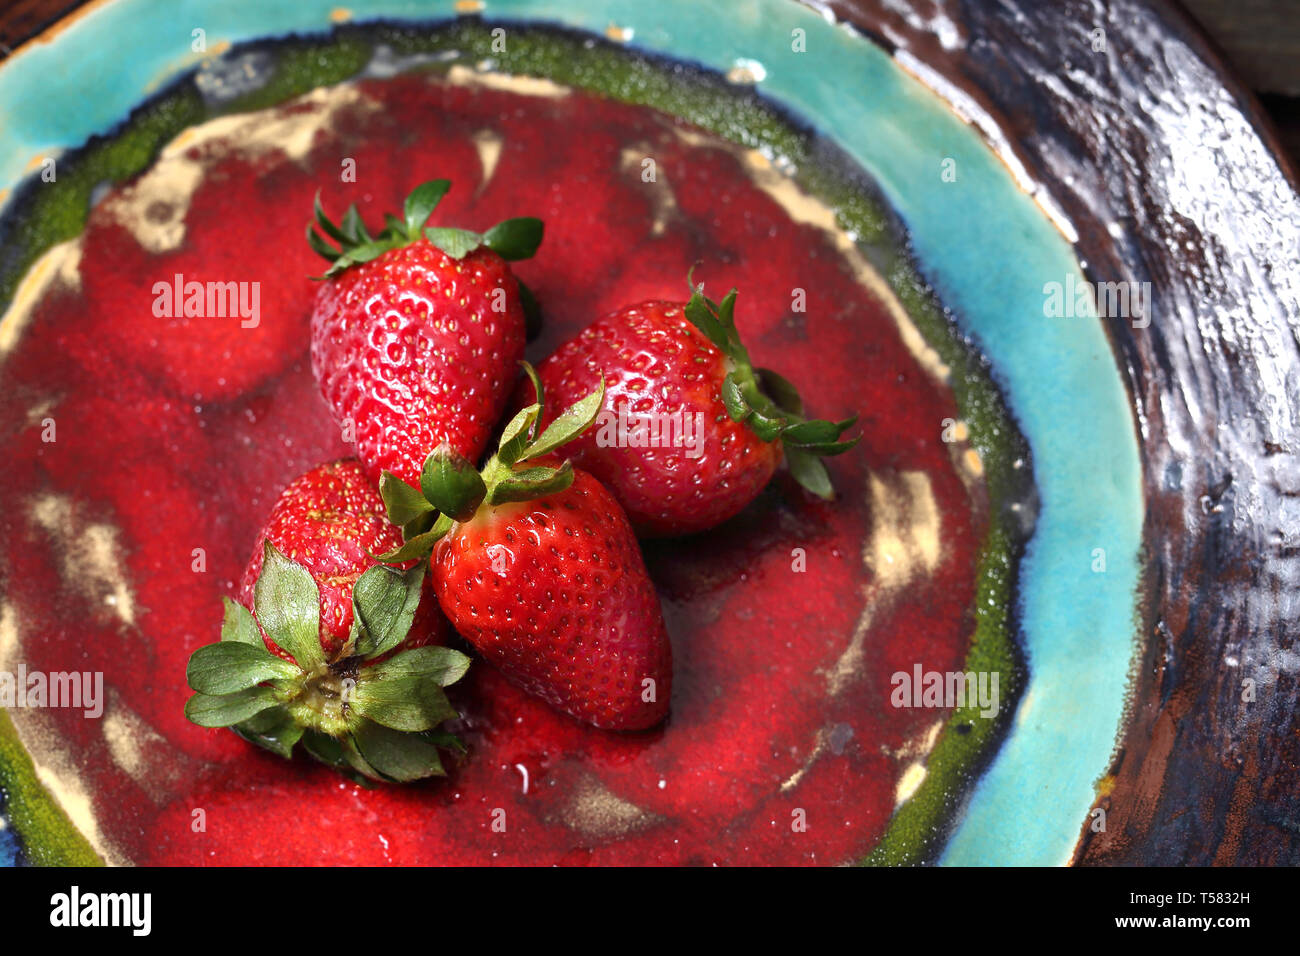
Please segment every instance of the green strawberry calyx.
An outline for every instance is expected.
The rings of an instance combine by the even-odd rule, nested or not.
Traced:
[[[334,277],[351,266],[371,261],[388,251],[426,239],[453,259],[459,260],[480,247],[487,247],[507,261],[515,261],[533,257],[543,239],[544,226],[540,219],[529,217],[512,218],[500,222],[483,233],[452,227],[431,227],[426,223],[451,186],[449,179],[427,181],[415,187],[405,199],[402,219],[386,213],[384,229],[372,237],[364,224],[355,204],[350,205],[339,223],[335,224],[323,211],[318,190],[314,204],[315,223],[307,226],[307,241],[314,251],[331,263],[322,278]],[[521,294],[527,306],[533,297],[521,283]],[[317,232],[318,225],[324,236]]]
[[[605,388],[603,378],[598,389],[571,405],[543,430],[544,391],[535,369],[524,361],[523,366],[535,388],[537,401],[519,411],[504,428],[496,452],[481,471],[444,442],[428,456],[422,468],[419,490],[387,471],[381,476],[380,489],[390,521],[402,527],[405,544],[378,558],[385,562],[402,562],[424,558],[456,522],[469,520],[483,504],[494,505],[532,500],[566,490],[575,479],[572,464],[567,460],[556,466],[536,462],[586,431],[594,422],[604,402]]]
[[[465,675],[471,659],[454,649],[435,646],[404,650],[382,660],[406,638],[420,599],[424,570],[420,564],[404,572],[378,564],[364,571],[353,587],[354,622],[346,642],[328,659],[319,643],[319,590],[307,569],[288,559],[268,541],[264,544],[264,562],[255,589],[255,613],[226,597],[221,641],[198,648],[187,663],[187,682],[195,693],[185,704],[186,717],[202,727],[228,727],[247,740],[289,760],[299,741],[312,757],[358,779],[399,783],[445,774],[437,747],[463,749],[458,740],[438,727],[458,715],[442,690]],[[258,624],[294,660],[288,661],[267,651]]]
[[[856,445],[863,436],[841,441],[843,434],[857,422],[856,415],[838,422],[806,418],[802,401],[794,385],[771,369],[754,367],[737,331],[734,314],[737,291],[734,286],[719,303],[705,296],[703,285],[696,286],[688,273],[688,284],[692,294],[684,310],[686,317],[726,358],[729,369],[722,384],[721,397],[730,418],[745,425],[764,442],[779,441],[792,475],[801,486],[826,500],[834,497],[831,482],[821,458],[842,454]]]

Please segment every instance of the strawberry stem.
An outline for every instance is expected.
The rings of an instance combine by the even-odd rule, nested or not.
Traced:
[[[425,557],[456,521],[469,520],[485,502],[489,505],[532,500],[566,490],[574,480],[573,464],[520,466],[549,454],[584,432],[593,424],[603,404],[605,393],[603,377],[598,389],[573,404],[542,430],[544,393],[538,375],[526,361],[523,368],[536,389],[537,401],[518,412],[504,428],[496,452],[480,471],[445,442],[427,457],[421,472],[421,487],[418,491],[388,471],[381,476],[380,489],[391,522],[403,526],[405,544],[377,558],[390,564]],[[414,514],[420,510],[413,497],[417,496],[440,515],[428,530],[407,535]]]
[[[313,205],[314,223],[307,226],[307,240],[311,249],[331,263],[320,279],[332,277],[355,265],[370,261],[386,252],[426,239],[453,259],[459,260],[480,247],[486,247],[508,261],[527,259],[535,254],[543,238],[544,226],[539,218],[521,217],[504,220],[483,233],[452,227],[427,227],[428,220],[451,187],[450,180],[440,179],[418,184],[405,199],[402,218],[386,213],[384,230],[372,237],[367,230],[355,204],[349,206],[339,224],[335,224],[324,212],[318,190]],[[526,302],[533,300],[528,292]]]
[[[737,331],[734,315],[737,290],[733,287],[719,303],[705,296],[703,286],[693,284],[693,266],[687,281],[692,294],[684,310],[688,320],[726,357],[729,369],[721,387],[721,398],[731,420],[744,423],[763,442],[780,442],[792,474],[803,487],[824,499],[834,497],[829,476],[819,458],[845,453],[861,440],[861,434],[849,440],[841,440],[844,433],[857,422],[856,415],[838,422],[806,418],[799,393],[788,380],[768,369],[755,369]]]
[[[319,644],[319,590],[307,569],[287,559],[267,540],[262,570],[256,585],[256,618],[247,608],[227,599],[221,641],[195,650],[187,667],[187,680],[194,693],[184,708],[189,720],[204,727],[229,727],[246,740],[289,760],[300,739],[310,755],[354,776],[380,781],[403,782],[444,773],[435,745],[425,736],[456,715],[442,688],[462,678],[470,663],[466,656],[445,646],[407,649],[386,657],[405,640],[421,597],[424,568],[419,565],[403,572],[380,565],[368,568],[352,587],[353,628],[345,644],[327,660]],[[260,631],[295,658],[292,663],[270,653]]]

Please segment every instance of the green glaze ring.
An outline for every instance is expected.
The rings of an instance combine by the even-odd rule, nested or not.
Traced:
[[[0,710],[0,792],[4,798],[5,819],[23,838],[23,848],[29,861],[38,865],[61,866],[85,866],[102,865],[102,860],[37,779],[35,768],[19,741],[8,715]]]

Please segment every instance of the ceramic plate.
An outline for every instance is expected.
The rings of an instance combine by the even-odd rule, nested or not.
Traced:
[[[8,452],[0,466],[0,669],[16,677],[85,675],[95,702],[7,701],[0,753],[9,862],[848,863],[1269,862],[1295,858],[1288,766],[1295,662],[1283,622],[1295,618],[1296,354],[1297,196],[1244,99],[1173,13],[1141,7],[1096,14],[974,8],[955,18],[917,6],[568,2],[294,4],[247,9],[196,0],[159,11],[140,0],[88,5],[1,65],[0,418]],[[547,220],[543,252],[520,267],[547,319],[528,354],[536,360],[597,316],[627,301],[680,294],[692,262],[711,286],[740,288],[740,321],[757,359],[803,382],[810,407],[861,414],[862,452],[833,462],[837,502],[818,505],[782,476],[741,516],[702,538],[645,545],[678,660],[671,719],[656,733],[624,737],[581,728],[522,695],[482,664],[455,696],[469,752],[444,782],[367,790],[184,721],[184,660],[214,635],[257,530],[280,488],[312,464],[349,453],[316,392],[306,351],[314,259],[301,237],[317,189],[333,209],[353,201],[375,223],[415,181],[452,177],[446,216],[479,228],[513,213]],[[234,283],[249,293],[238,314],[159,315],[158,296],[192,281]],[[970,674],[974,700],[925,693],[932,677]]]

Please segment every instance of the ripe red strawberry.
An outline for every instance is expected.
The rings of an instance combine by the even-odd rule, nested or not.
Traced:
[[[387,521],[382,498],[367,480],[361,464],[352,458],[317,466],[289,484],[281,494],[255,544],[238,593],[239,604],[254,610],[256,585],[261,574],[266,543],[308,571],[320,592],[319,643],[326,657],[336,655],[350,636],[354,617],[352,589],[363,572],[379,563],[371,555],[383,553],[402,544],[400,532]],[[431,602],[422,602],[402,647],[411,648],[443,643],[448,625]],[[263,633],[268,650],[291,662],[292,657]]]
[[[558,709],[595,726],[612,730],[642,730],[660,723],[667,714],[671,689],[671,649],[658,600],[627,518],[615,499],[593,477],[548,454],[590,425],[602,403],[603,389],[574,404],[543,432],[539,428],[540,402],[523,410],[506,426],[498,451],[481,472],[445,444],[430,456],[421,475],[422,494],[386,475],[383,490],[393,521],[409,526],[439,509],[437,523],[386,558],[407,558],[432,550],[432,582],[440,604],[458,631],[511,681]]]
[[[412,561],[403,571],[379,564],[369,553],[399,544],[400,538],[382,515],[383,502],[367,482],[360,463],[351,459],[320,466],[290,484],[273,510],[245,574],[239,603],[227,599],[220,643],[200,647],[190,658],[186,677],[195,694],[185,705],[189,720],[206,727],[230,727],[246,739],[288,759],[299,739],[314,758],[358,776],[400,782],[443,773],[436,747],[457,744],[434,728],[456,715],[441,688],[461,678],[468,666],[468,657],[437,644],[446,625],[430,600],[421,601],[424,567]]]
[[[554,407],[563,407],[588,392],[604,377],[608,397],[595,427],[575,440],[566,453],[612,491],[642,536],[685,534],[706,530],[736,515],[758,495],[784,457],[800,485],[827,499],[833,494],[828,474],[818,456],[842,454],[859,440],[839,441],[857,417],[836,423],[805,419],[799,395],[790,383],[769,369],[753,368],[734,324],[735,289],[718,304],[694,287],[688,303],[652,301],[618,310],[592,324],[539,365],[537,373]]]
[[[308,239],[313,249],[332,262],[315,302],[312,318],[312,365],[323,394],[348,440],[353,441],[373,483],[387,470],[410,482],[417,481],[426,456],[443,441],[474,461],[481,456],[506,403],[523,351],[532,296],[515,278],[507,262],[532,256],[541,241],[543,226],[536,218],[509,219],[480,234],[456,228],[425,228],[426,221],[451,184],[444,179],[419,185],[406,199],[403,221],[388,215],[386,229],[372,239],[353,206],[336,227],[316,204],[316,223],[340,248],[336,250],[309,226]]]

